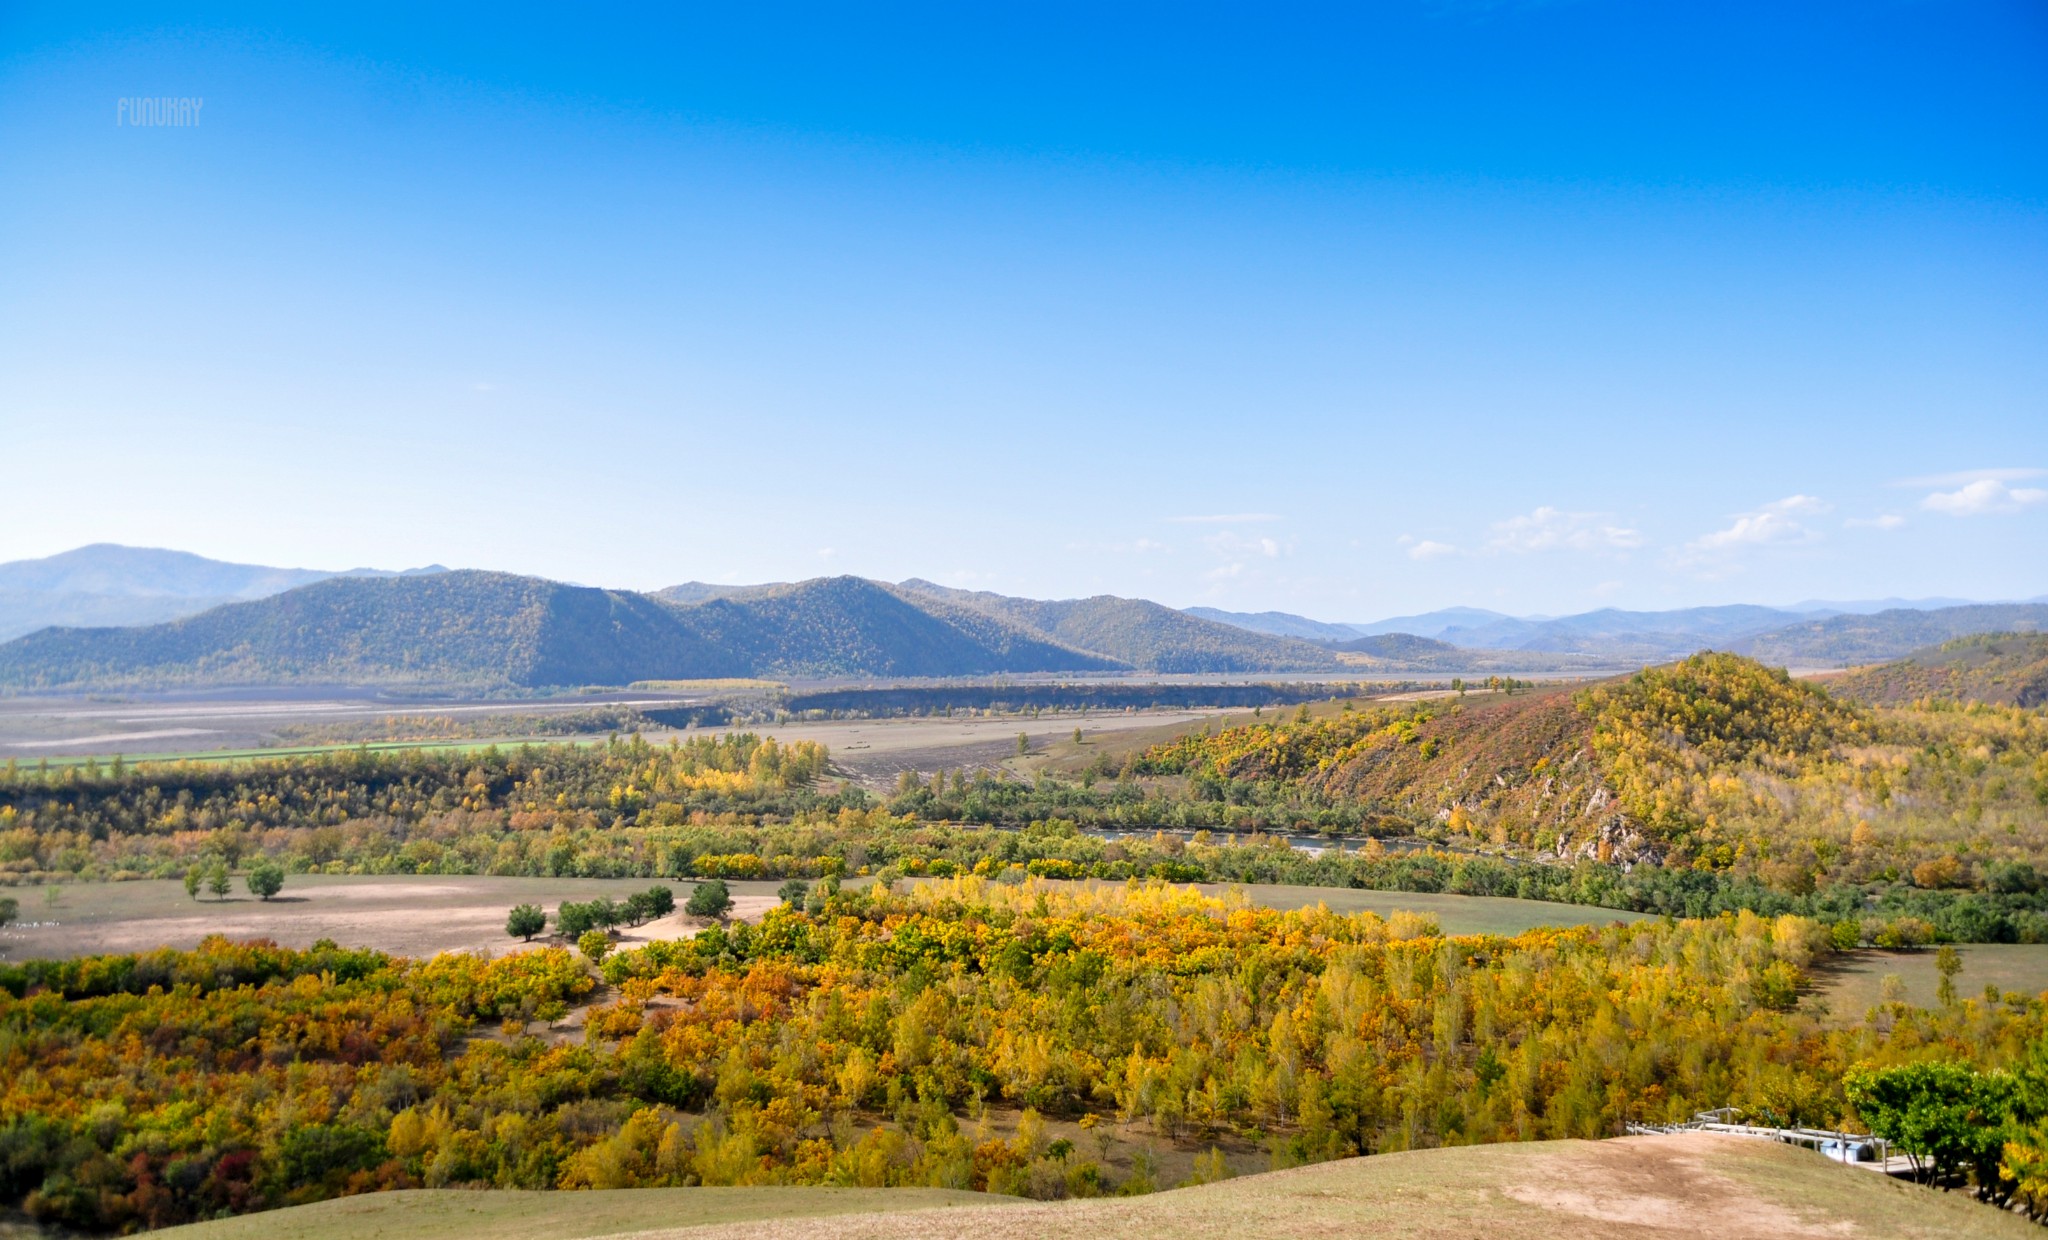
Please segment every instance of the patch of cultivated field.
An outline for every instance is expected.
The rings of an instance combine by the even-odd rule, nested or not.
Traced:
[[[402,956],[419,957],[446,951],[481,951],[496,956],[525,946],[505,933],[506,913],[516,903],[536,903],[551,910],[563,900],[583,901],[606,895],[620,901],[657,880],[546,879],[479,876],[372,876],[290,875],[280,897],[265,903],[247,895],[237,880],[235,896],[225,901],[191,899],[175,879],[7,889],[21,903],[21,920],[0,930],[0,951],[13,960],[143,951],[165,946],[190,949],[210,933],[235,939],[268,938],[287,946],[303,947],[325,937],[347,946],[367,946]],[[729,881],[738,918],[757,921],[776,902],[777,881]],[[704,923],[678,914],[635,928],[622,928],[622,945],[693,935]],[[691,882],[670,882],[682,899]]]
[[[1495,1237],[1519,1240],[1630,1240],[1645,1236],[1731,1240],[1870,1236],[1917,1240],[2039,1235],[2030,1223],[1969,1200],[1830,1162],[1813,1153],[1760,1140],[1691,1135],[1499,1145],[1395,1153],[1245,1177],[1142,1197],[1039,1203],[922,1190],[782,1189],[656,1189],[603,1193],[408,1192],[357,1198],[166,1230],[167,1240],[352,1240],[403,1236],[437,1240],[576,1240],[623,1234],[639,1240],[904,1240],[1187,1237]]]
[[[1909,951],[1859,950],[1836,957],[1818,977],[1815,997],[1825,1003],[1836,1018],[1860,1022],[1869,1008],[1881,1001],[1886,976],[1898,976],[1906,1002],[1923,1007],[1936,1004],[1939,979],[1934,948]],[[1953,981],[1958,997],[1981,997],[1987,986],[2032,996],[2048,990],[2048,944],[1977,944],[1956,946],[1964,965]]]

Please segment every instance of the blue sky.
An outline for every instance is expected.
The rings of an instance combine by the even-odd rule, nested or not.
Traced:
[[[9,6],[0,22],[0,415],[8,451],[0,560],[97,541],[174,546],[233,560],[330,567],[448,562],[629,587],[856,572],[1053,597],[1104,591],[1349,620],[1461,603],[1524,612],[1895,596],[2024,597],[2048,587],[2048,8],[1965,1],[1834,5],[1443,3],[1318,6],[717,7],[591,12],[495,5],[423,21],[410,7],[285,15],[279,7]],[[123,99],[201,99],[196,126],[133,126]]]

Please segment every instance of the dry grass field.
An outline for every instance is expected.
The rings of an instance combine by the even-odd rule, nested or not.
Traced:
[[[299,948],[323,938],[415,958],[447,951],[478,951],[497,956],[524,946],[504,933],[505,914],[514,904],[532,902],[551,909],[562,900],[623,899],[657,880],[540,879],[482,876],[371,876],[293,875],[278,899],[264,903],[248,896],[239,884],[229,900],[191,899],[176,880],[149,880],[6,889],[22,904],[20,921],[0,929],[0,958],[15,960],[192,947],[211,933],[235,939],[267,938]],[[1594,924],[1637,919],[1641,914],[1514,899],[1291,886],[1253,886],[1242,889],[1253,902],[1286,910],[1322,902],[1342,913],[1369,910],[1385,916],[1399,909],[1434,914],[1446,934],[1514,934],[1536,926]],[[737,919],[756,921],[778,902],[779,880],[730,881]],[[621,932],[620,946],[693,935],[704,923],[679,914]],[[681,899],[693,884],[688,880],[670,881]],[[1228,888],[1210,884],[1202,889],[1215,895]]]
[[[577,1240],[629,1234],[638,1240],[922,1240],[968,1236],[988,1240],[1113,1236],[1121,1240],[1173,1237],[1413,1237],[1425,1240],[1617,1240],[1644,1237],[1780,1240],[1803,1237],[1881,1237],[1916,1240],[2039,1235],[2026,1221],[1968,1200],[1829,1162],[1807,1151],[1738,1137],[1680,1136],[1452,1148],[1383,1155],[1251,1176],[1135,1198],[1040,1203],[940,1191],[811,1188],[659,1189],[557,1194],[416,1191],[355,1198],[163,1231],[164,1240]]]
[[[236,939],[269,938],[287,946],[303,947],[323,938],[415,958],[447,951],[480,951],[496,956],[525,946],[504,933],[506,914],[513,905],[530,901],[551,909],[562,900],[622,899],[656,880],[537,879],[481,876],[366,876],[292,875],[279,898],[265,903],[248,896],[238,880],[233,898],[193,900],[175,880],[151,880],[9,889],[22,906],[21,920],[0,930],[0,955],[13,960],[142,951],[164,946],[190,948],[211,933]],[[777,902],[778,881],[729,881],[738,918],[756,920]],[[621,945],[693,935],[703,923],[679,914],[621,932]],[[681,900],[692,883],[671,882]]]
[[[1869,949],[1848,953],[1830,964],[1818,974],[1814,997],[1826,1004],[1836,1020],[1858,1023],[1883,994],[1885,976],[1898,976],[1904,1001],[1921,1007],[1936,1004],[1939,978],[1935,965],[1936,951],[1929,949],[1898,952]],[[1956,993],[1962,998],[1980,997],[1987,986],[2031,996],[2048,990],[2048,944],[1978,944],[1957,946],[1964,966],[1955,979]]]

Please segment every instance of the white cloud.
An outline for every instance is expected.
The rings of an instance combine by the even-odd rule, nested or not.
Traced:
[[[1871,518],[1849,518],[1844,521],[1844,526],[1848,528],[1871,528],[1887,531],[1898,529],[1907,524],[1906,518],[1897,514],[1881,514]]]
[[[1165,544],[1148,538],[1140,537],[1132,546],[1132,550],[1141,554],[1156,551],[1163,551],[1168,550]]]
[[[1454,545],[1428,540],[1420,540],[1413,543],[1408,550],[1408,554],[1411,559],[1423,561],[1456,554],[1459,550]]]
[[[838,554],[837,549],[832,547],[824,547],[819,549],[815,552],[818,558],[824,560],[830,560],[836,558]]]
[[[2048,476],[2048,469],[2036,468],[1994,468],[1961,471],[1897,479],[1889,485],[1908,488],[1966,486],[1971,483],[1988,480],[2003,482],[2021,481]]]
[[[1237,514],[1187,515],[1166,518],[1167,522],[1182,524],[1239,524],[1275,522],[1283,519],[1280,515],[1269,513],[1241,513]]]
[[[1800,494],[1766,504],[1754,511],[1736,515],[1728,527],[1702,535],[1688,543],[1676,559],[1680,564],[1692,564],[1711,559],[1723,559],[1757,546],[1811,542],[1821,537],[1798,518],[1828,512],[1832,506],[1816,497]]]
[[[2023,487],[2009,487],[2004,480],[1986,477],[1972,481],[1953,491],[1931,493],[1921,501],[1921,508],[1957,517],[2016,513],[2023,509],[2048,502],[2048,490]]]
[[[1639,531],[1610,523],[1606,515],[1594,513],[1569,513],[1546,505],[1527,513],[1493,524],[1494,535],[1486,546],[1494,552],[1525,553],[1559,550],[1600,551],[1633,549],[1642,546],[1645,540]]]

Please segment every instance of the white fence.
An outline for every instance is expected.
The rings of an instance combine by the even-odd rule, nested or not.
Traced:
[[[1716,1110],[1697,1113],[1692,1121],[1675,1124],[1627,1122],[1624,1129],[1631,1136],[1683,1132],[1708,1132],[1772,1140],[1811,1148],[1835,1161],[1868,1166],[1889,1172],[1892,1160],[1888,1141],[1871,1135],[1805,1128],[1778,1128],[1739,1123],[1740,1110],[1736,1108],[1721,1108]]]

